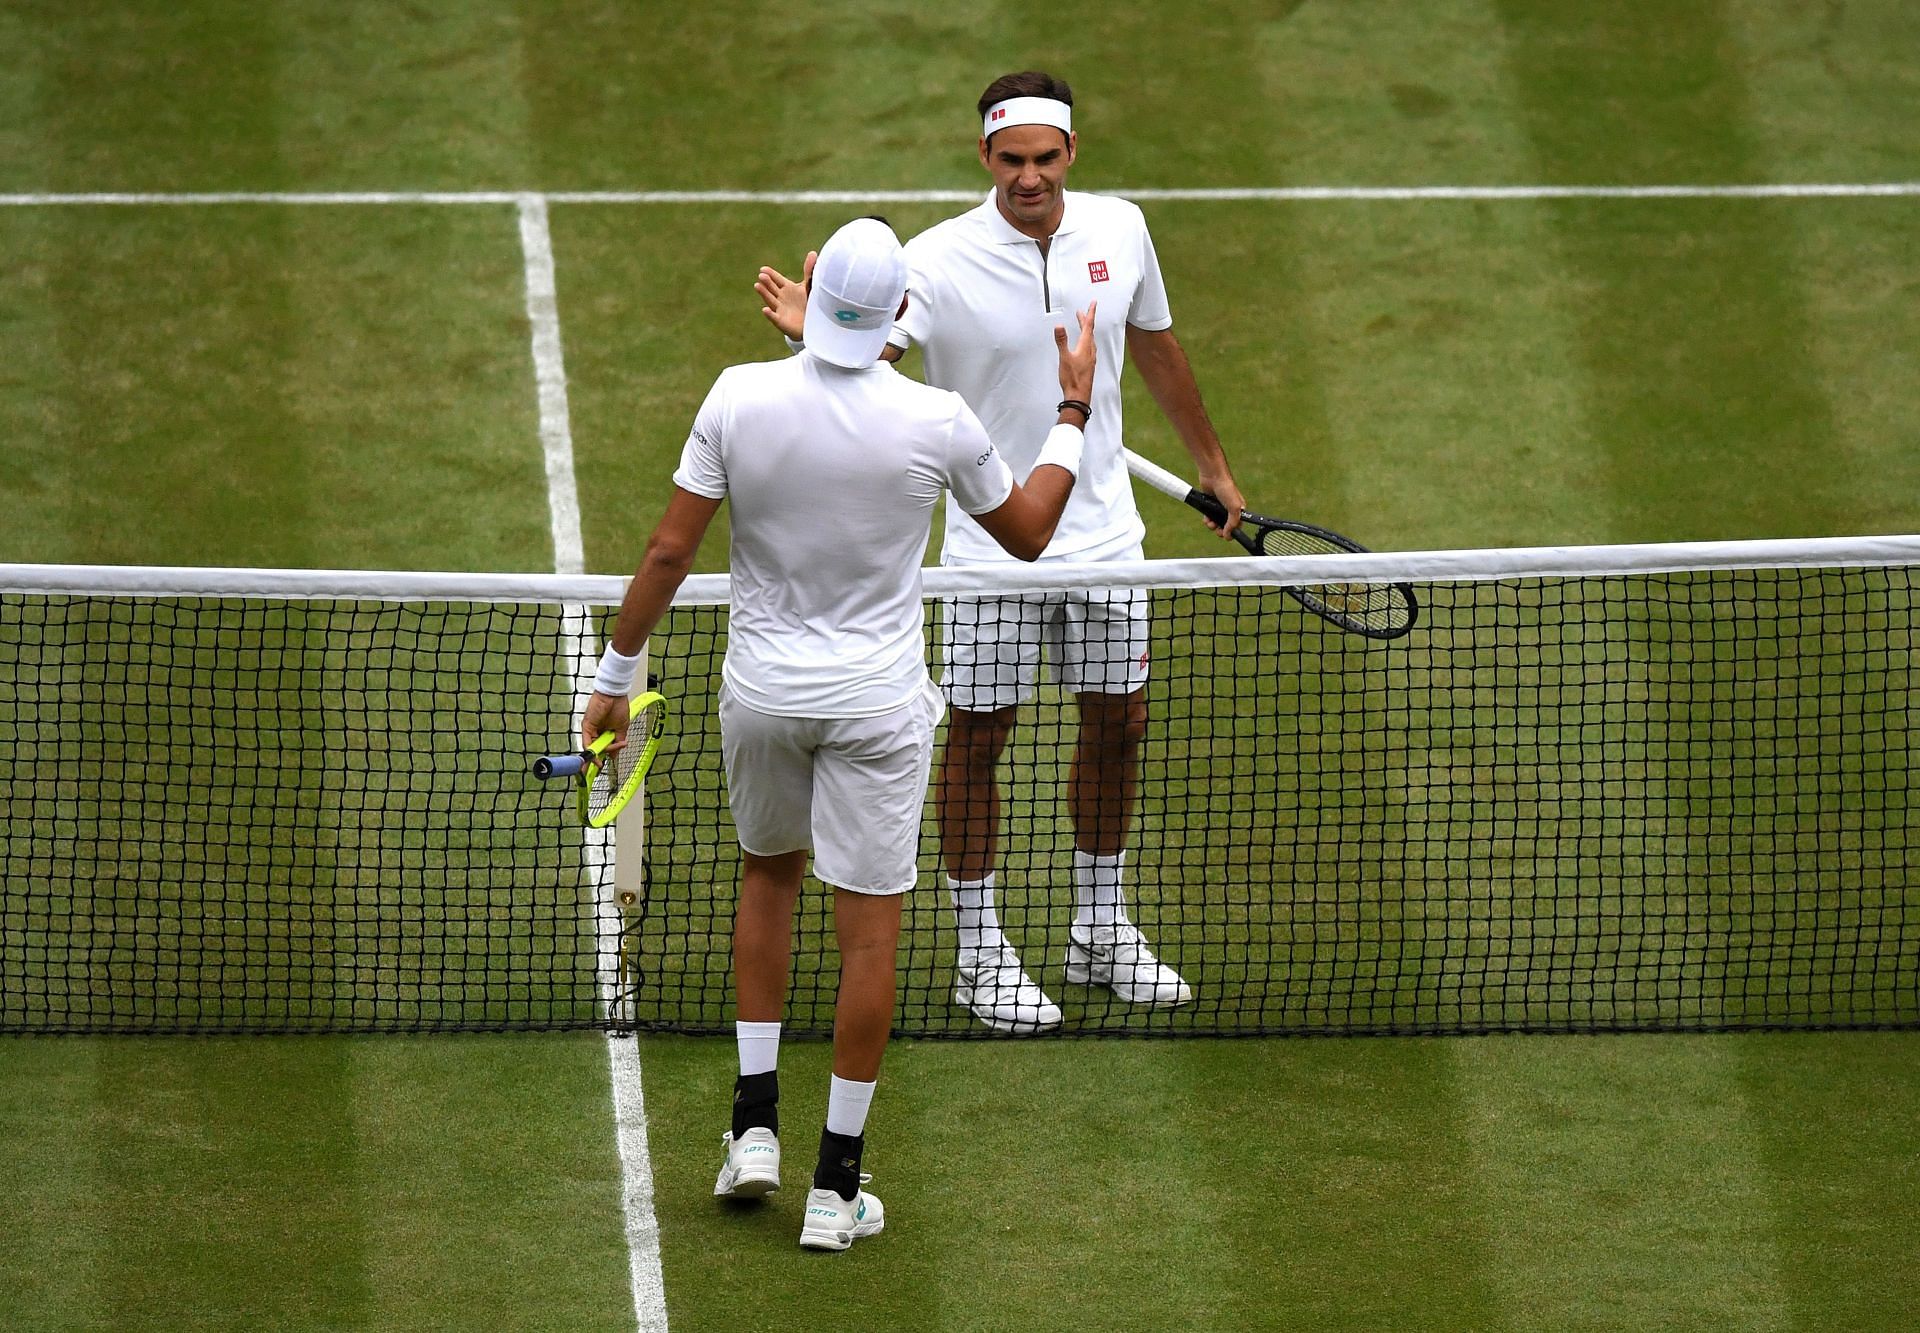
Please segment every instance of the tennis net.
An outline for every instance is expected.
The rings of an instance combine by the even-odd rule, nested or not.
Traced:
[[[1080,732],[1073,696],[1043,680],[999,762],[999,920],[1072,1033],[1420,1033],[1920,1026],[1920,886],[1910,828],[1916,537],[928,571],[928,655],[938,656],[943,595],[969,616],[1137,601],[1147,609],[1148,715],[1127,864],[1128,912],[1194,994],[1179,1008],[1142,1008],[1066,978],[1063,958],[1074,899],[1067,779]],[[6,792],[0,919],[0,1032],[367,1031],[582,1027],[730,1031],[729,933],[740,858],[726,807],[714,702],[728,629],[723,576],[691,579],[651,643],[650,673],[675,713],[644,797],[610,834],[589,833],[572,818],[569,792],[528,775],[532,756],[572,749],[577,706],[623,587],[615,578],[0,566],[0,757]],[[929,803],[919,885],[906,904],[898,1030],[909,1035],[991,1035],[953,997],[955,939]],[[1350,635],[1303,611],[1280,581],[1301,587],[1409,582],[1423,605],[1413,632],[1385,644]],[[789,1031],[827,1032],[835,993],[830,896],[811,884],[798,917]]]

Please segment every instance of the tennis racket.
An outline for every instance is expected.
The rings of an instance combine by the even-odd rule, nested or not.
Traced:
[[[1407,634],[1418,620],[1419,605],[1412,588],[1405,583],[1365,584],[1358,583],[1284,587],[1286,592],[1301,605],[1340,628],[1375,640],[1391,640]],[[1302,522],[1269,518],[1243,510],[1241,524],[1232,534],[1251,554],[1274,557],[1353,553],[1363,553],[1368,549],[1337,533]],[[1166,495],[1180,500],[1218,524],[1226,522],[1227,510],[1219,500],[1188,485],[1184,480],[1128,449],[1124,453],[1131,475]]]
[[[584,752],[538,757],[531,766],[535,777],[544,780],[576,778],[576,808],[582,821],[592,828],[602,828],[613,822],[641,787],[660,744],[668,715],[667,700],[659,692],[648,691],[630,701],[626,746],[611,751],[615,732],[603,732]]]

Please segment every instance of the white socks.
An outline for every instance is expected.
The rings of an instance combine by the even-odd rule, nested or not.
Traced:
[[[739,1059],[739,1072],[743,1077],[776,1072],[778,1053],[782,1024],[778,1022],[758,1022],[736,1021],[736,1037]]]
[[[947,883],[955,911],[961,954],[970,954],[999,946],[1004,939],[994,904],[995,876],[991,873],[979,881],[965,881],[948,878]]]
[[[1092,855],[1076,849],[1073,855],[1075,894],[1075,913],[1073,925],[1077,927],[1113,926],[1125,917],[1122,889],[1125,853],[1108,856]]]
[[[830,1094],[825,1128],[831,1133],[848,1137],[858,1137],[862,1134],[876,1086],[876,1082],[855,1082],[833,1075],[830,1084]]]
[[[1113,926],[1126,919],[1123,888],[1126,854],[1092,855],[1076,849],[1073,854],[1075,911],[1072,925],[1079,927]],[[1004,939],[995,907],[995,876],[991,874],[978,881],[961,881],[950,877],[946,880],[955,913],[961,954],[965,955],[997,947]]]
[[[836,1076],[831,1078],[826,1127],[831,1132],[849,1137],[862,1135],[876,1085],[874,1082],[853,1082]],[[736,1035],[741,1076],[748,1077],[776,1072],[781,1023],[736,1021]]]

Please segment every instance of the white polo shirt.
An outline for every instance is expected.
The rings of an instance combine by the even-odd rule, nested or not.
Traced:
[[[916,383],[884,363],[848,371],[804,353],[781,361],[734,366],[722,372],[700,409],[673,480],[689,492],[730,503],[731,619],[722,675],[742,703],[762,713],[815,718],[870,717],[901,706],[926,684],[920,571],[935,502],[944,491],[969,515],[997,508],[1010,494],[1014,477],[977,418],[957,394]]]
[[[1066,191],[1062,219],[1046,251],[1004,219],[990,194],[980,206],[928,229],[904,245],[909,265],[909,306],[890,339],[896,346],[921,345],[928,384],[957,391],[978,416],[1018,477],[1028,476],[1061,401],[1053,329],[1065,326],[1070,339],[1077,334],[1076,314],[1096,300],[1097,366],[1080,473],[1046,557],[1097,558],[1112,549],[1130,547],[1144,536],[1122,452],[1120,386],[1127,325],[1156,332],[1172,325],[1164,284],[1143,215],[1135,204],[1119,198]],[[1013,558],[954,504],[949,504],[944,559],[952,564]]]

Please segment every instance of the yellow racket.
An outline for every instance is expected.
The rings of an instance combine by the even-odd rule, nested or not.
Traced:
[[[612,730],[598,736],[586,750],[577,753],[540,757],[533,762],[533,775],[543,780],[570,777],[576,778],[576,807],[581,820],[592,828],[602,828],[613,822],[641,787],[659,748],[669,713],[666,698],[651,690],[631,700],[625,746],[612,749],[618,734]]]

